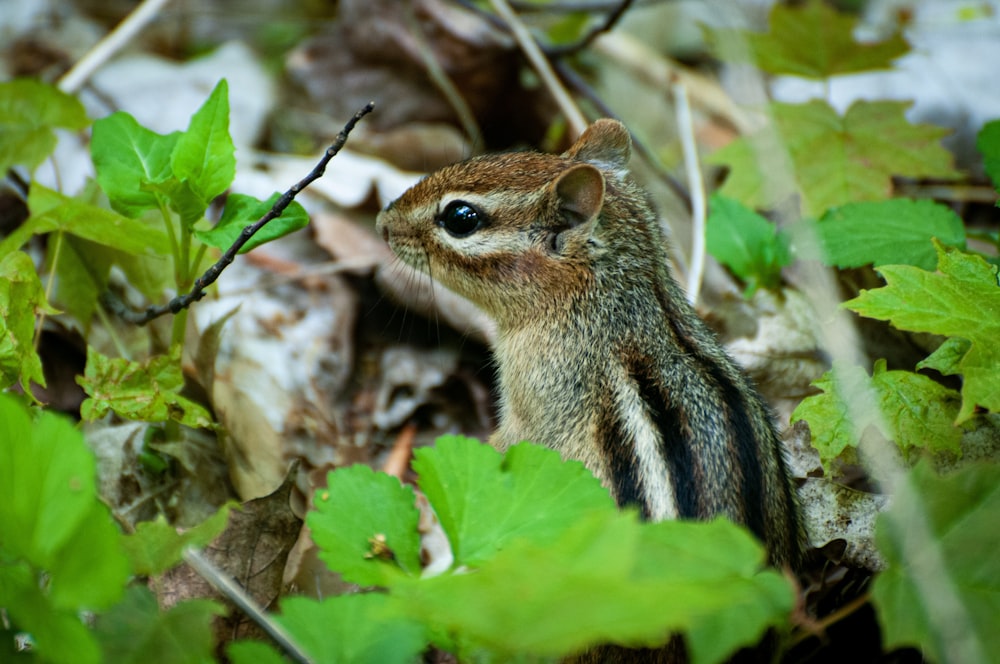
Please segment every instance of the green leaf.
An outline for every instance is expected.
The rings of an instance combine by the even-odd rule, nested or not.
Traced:
[[[965,248],[965,234],[963,221],[949,207],[930,200],[891,199],[884,201],[852,203],[830,209],[814,226],[824,254],[824,262],[842,268],[857,267],[868,264],[876,266],[891,264],[913,265],[927,270],[934,269],[937,263],[937,254],[931,239],[936,238],[944,244],[961,248]]]
[[[416,662],[427,644],[424,628],[416,621],[401,614],[396,603],[386,595],[371,593],[331,597],[321,602],[305,597],[286,597],[280,601],[281,613],[273,617],[316,662],[376,662],[388,664]]]
[[[885,436],[895,441],[904,452],[909,448],[926,449],[934,453],[946,452],[959,453],[962,430],[954,424],[960,408],[960,395],[955,391],[940,384],[926,376],[907,371],[896,370],[886,371],[886,360],[876,360],[873,369],[872,382],[879,399],[879,407],[890,430]]]
[[[706,236],[707,250],[748,285],[744,294],[748,298],[760,286],[771,289],[780,286],[782,268],[791,262],[786,235],[778,233],[774,224],[736,201],[717,194],[710,198],[710,213],[707,221]]]
[[[213,541],[226,527],[232,505],[228,504],[222,507],[212,516],[197,526],[180,532],[168,523],[162,513],[156,520],[139,523],[134,533],[124,538],[124,547],[135,573],[142,576],[158,575],[175,566],[181,561],[183,552],[188,546],[203,547]]]
[[[167,611],[160,611],[155,595],[147,587],[137,586],[128,590],[123,601],[97,619],[95,630],[100,639],[106,661],[118,664],[207,664],[213,661],[214,641],[212,631],[212,618],[227,612],[218,602],[205,599],[194,599],[180,602]]]
[[[415,504],[415,495],[410,487],[400,484],[399,480],[383,473],[376,473],[362,463],[329,472],[327,489],[317,491],[314,501],[315,511],[308,513],[307,523],[320,550],[320,558],[332,569],[340,573],[345,580],[363,585],[385,585],[401,572],[407,574],[419,574],[421,568],[419,555],[420,543],[417,528],[419,513]]]
[[[524,655],[558,657],[607,641],[632,646],[656,646],[665,643],[673,631],[686,630],[693,663],[716,661],[736,648],[756,641],[767,626],[784,621],[793,604],[793,593],[787,581],[773,570],[761,570],[765,553],[751,535],[723,519],[708,523],[665,522],[640,525],[635,514],[602,509],[583,516],[552,540],[544,543],[525,539],[515,540],[474,573],[458,573],[417,580],[403,580],[393,589],[414,615],[428,621],[438,633],[457,634],[461,645],[460,660],[483,649],[496,654],[500,662]]]
[[[46,159],[55,148],[57,141],[53,128],[80,130],[90,124],[85,109],[78,99],[62,92],[53,86],[31,79],[17,79],[0,84],[0,173],[5,173],[11,166],[22,165],[32,171]]]
[[[54,608],[42,591],[40,580],[27,564],[22,563],[12,564],[6,561],[0,567],[0,606],[6,610],[15,630],[31,633],[34,643],[34,658],[25,661],[42,661],[55,664],[98,664],[101,660],[99,647],[91,631],[86,628],[75,610]]]
[[[977,148],[983,156],[984,169],[993,182],[996,189],[1000,192],[1000,118],[985,124],[978,134],[977,141]]]
[[[47,266],[53,284],[51,292],[51,299],[54,306],[73,316],[79,323],[85,338],[90,329],[91,320],[98,306],[98,298],[106,290],[112,266],[99,246],[94,243],[67,235],[57,235],[55,241],[63,243],[57,248],[47,253],[47,260],[59,259],[56,264]]]
[[[577,42],[586,34],[590,21],[591,16],[588,12],[581,11],[577,12],[569,12],[553,23],[545,31],[548,43],[554,45],[569,45]]]
[[[30,385],[32,381],[40,385],[45,386],[45,379],[40,359],[33,345],[37,313],[57,313],[47,303],[42,285],[37,275],[31,258],[23,252],[15,252],[0,258],[0,390],[18,383],[26,394],[31,394]]]
[[[769,34],[757,34],[743,30],[703,28],[708,43],[719,58],[731,62],[751,62],[765,72],[780,75],[785,74],[814,79],[826,79],[830,76],[891,68],[893,60],[909,52],[909,45],[900,32],[896,32],[882,42],[860,43],[854,38],[857,17],[840,13],[822,2],[814,0],[798,8],[776,3],[769,14]]]
[[[898,329],[938,334],[966,339],[970,344],[969,349],[958,365],[963,377],[961,409],[956,419],[958,425],[972,417],[977,405],[995,412],[1000,410],[1000,287],[997,280],[997,267],[986,262],[983,258],[946,247],[935,241],[938,258],[938,271],[931,272],[908,266],[884,266],[879,270],[886,282],[883,288],[862,291],[860,295],[842,305],[867,317],[890,321]]]
[[[226,646],[226,654],[231,664],[288,664],[287,660],[265,643],[260,641],[233,641]]]
[[[78,376],[77,381],[84,389],[88,396],[81,406],[81,416],[86,420],[96,420],[111,411],[126,419],[154,422],[173,420],[185,426],[208,428],[212,426],[211,417],[204,407],[180,395],[180,391],[184,388],[184,379],[180,364],[180,347],[174,347],[168,355],[155,356],[141,364],[121,358],[110,359],[88,346],[87,362],[84,376]]]
[[[884,438],[895,441],[902,451],[926,449],[934,453],[946,452],[959,453],[962,430],[954,424],[959,408],[959,395],[927,377],[907,371],[887,371],[885,360],[877,360],[870,378],[861,367],[839,363],[813,384],[824,392],[803,400],[792,414],[791,423],[804,419],[809,423],[813,444],[827,469],[831,461],[838,458],[851,464],[856,461],[855,451],[862,435],[868,427],[875,427]],[[851,403],[861,412],[851,412]]]
[[[265,643],[260,641],[232,641],[226,647],[226,654],[231,664],[288,664],[288,660],[278,654],[275,650]]]
[[[947,339],[929,356],[917,364],[918,369],[927,368],[934,369],[944,375],[956,375],[961,373],[961,362],[971,347],[971,342],[966,339],[956,337],[952,337]]]
[[[825,468],[829,470],[831,461],[840,458],[848,463],[856,462],[856,449],[863,431],[878,417],[868,412],[858,413],[851,417],[851,395],[855,395],[857,404],[872,404],[872,400],[867,397],[871,389],[869,377],[862,367],[836,362],[832,369],[811,384],[823,393],[804,398],[793,412],[790,420],[792,424],[801,420],[808,422],[812,438],[812,445],[818,451]]]
[[[142,127],[132,116],[124,112],[117,112],[109,116],[95,121],[92,132],[91,153],[97,175],[97,180],[115,210],[128,217],[135,218],[147,210],[160,208],[162,199],[146,187],[151,184],[164,182],[173,177],[171,165],[171,155],[181,135],[179,131],[164,136]]]
[[[772,208],[795,191],[788,189],[796,181],[805,216],[817,217],[831,207],[854,202],[888,199],[892,192],[891,176],[952,178],[958,175],[953,168],[951,155],[938,142],[948,131],[934,126],[910,124],[903,116],[909,102],[855,102],[842,117],[824,101],[814,100],[800,105],[777,103],[771,104],[777,141],[787,149],[793,178],[774,178],[774,171],[781,168],[784,161],[776,158],[770,145],[754,137],[740,138],[712,155],[709,162],[729,165],[732,170],[720,193],[738,200],[752,208]]]
[[[523,444],[512,447],[504,458],[490,447],[472,439],[455,436],[446,436],[438,439],[434,447],[415,450],[413,468],[419,474],[419,485],[431,504],[451,544],[456,565],[476,565],[488,559],[514,539],[523,537],[542,542],[565,529],[585,514],[595,509],[613,509],[613,503],[608,493],[583,465],[576,461],[563,462],[557,453],[539,446]]]
[[[0,255],[18,249],[32,236],[56,232],[65,232],[95,243],[135,255],[161,255],[169,252],[168,238],[163,230],[155,229],[142,222],[61,194],[34,182],[27,202],[32,216],[0,244]]]
[[[229,113],[228,86],[226,80],[222,78],[206,101],[192,117],[186,132],[180,136],[171,156],[171,167],[177,179],[187,184],[195,195],[205,206],[229,187],[235,176],[235,148],[229,132]]]
[[[229,194],[221,219],[212,229],[206,231],[195,230],[194,235],[202,242],[210,246],[224,250],[231,246],[238,238],[245,226],[256,222],[269,212],[281,194],[276,192],[265,202],[251,196],[239,194]],[[281,216],[270,221],[263,227],[241,248],[239,253],[243,254],[262,244],[284,236],[307,226],[309,222],[309,215],[299,203],[293,201],[283,212]]]
[[[925,462],[913,468],[897,485],[891,508],[877,519],[876,543],[888,566],[875,578],[872,594],[887,647],[913,646],[922,650],[930,661],[981,662],[1000,661],[1000,632],[995,621],[1000,612],[1000,559],[996,554],[996,521],[1000,508],[1000,465],[978,463],[946,476],[938,476]]]
[[[171,177],[161,182],[142,184],[142,190],[154,193],[167,199],[170,209],[177,213],[181,220],[184,227],[189,228],[201,220],[210,202],[204,200],[193,190],[188,182]]]
[[[42,411],[32,418],[24,406],[8,395],[0,395],[0,440],[6,441],[0,448],[0,504],[4,513],[0,523],[0,559],[11,561],[21,560],[30,565],[39,587],[45,587],[44,599],[54,610],[107,607],[119,598],[129,570],[121,545],[121,537],[106,507],[98,499],[96,491],[96,467],[94,458],[79,432],[64,418]],[[42,574],[46,579],[46,584],[39,584]]]

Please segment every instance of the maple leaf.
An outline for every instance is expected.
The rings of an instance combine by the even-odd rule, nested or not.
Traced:
[[[857,22],[855,17],[841,13],[817,0],[800,7],[790,7],[776,3],[770,13],[768,34],[759,34],[742,30],[716,30],[704,28],[706,38],[716,55],[723,60],[733,62],[751,62],[765,72],[781,75],[785,74],[814,79],[824,79],[834,75],[891,68],[892,61],[908,52],[910,46],[899,31],[882,42],[862,43],[856,40],[853,33]]]
[[[771,104],[775,134],[786,150],[805,215],[818,216],[831,207],[857,201],[888,199],[892,192],[891,176],[957,178],[951,154],[937,142],[949,131],[929,124],[910,124],[903,115],[911,102],[881,101],[875,102],[857,101],[841,116],[825,101],[813,100],[804,104]],[[779,182],[789,178],[775,175],[775,156],[766,150],[757,135],[738,139],[710,156],[709,162],[730,165],[731,173],[720,192],[755,208],[773,207],[791,192]]]
[[[875,266],[905,264],[932,271],[937,263],[937,255],[930,239],[936,238],[946,245],[964,248],[966,239],[963,221],[950,207],[930,200],[895,199],[852,203],[830,209],[813,227],[822,245],[825,263],[843,268],[871,264]]]
[[[986,262],[983,258],[945,246],[934,240],[938,256],[938,272],[931,272],[908,266],[885,266],[878,269],[886,281],[886,287],[865,291],[843,305],[864,316],[889,321],[898,329],[938,334],[963,339],[969,342],[968,348],[956,366],[963,377],[962,404],[955,423],[960,424],[972,417],[977,405],[995,412],[1000,410],[1000,286],[997,279],[998,268]]]
[[[959,453],[962,430],[953,423],[958,412],[958,394],[926,376],[907,371],[888,370],[885,359],[879,359],[874,364],[871,377],[861,367],[839,362],[812,385],[823,392],[804,399],[792,414],[791,423],[804,419],[809,423],[813,444],[819,453],[824,466],[829,469],[831,460],[839,458],[848,463],[857,463],[856,448],[868,428],[875,427],[884,438],[895,441],[904,455],[912,450],[928,450],[935,453]]]

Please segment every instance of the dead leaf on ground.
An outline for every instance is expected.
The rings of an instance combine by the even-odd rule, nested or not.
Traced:
[[[267,496],[244,503],[242,509],[230,511],[228,525],[221,535],[203,551],[203,556],[218,569],[236,580],[258,605],[266,609],[274,609],[277,599],[284,594],[283,578],[287,559],[301,528],[301,520],[289,509],[289,498],[294,486],[294,478],[290,475],[275,492]],[[183,600],[202,597],[221,599],[212,586],[187,565],[183,564],[165,573],[157,584],[152,584],[163,608],[168,608]],[[213,625],[217,644],[223,644],[238,638],[264,638],[263,632],[240,611],[230,605],[229,615],[215,618]]]

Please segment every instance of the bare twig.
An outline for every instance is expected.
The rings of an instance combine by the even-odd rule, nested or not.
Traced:
[[[667,89],[677,80],[684,84],[694,105],[715,116],[723,119],[743,134],[751,134],[765,123],[764,118],[740,108],[718,83],[668,59],[630,35],[620,32],[603,35],[593,44],[593,51],[610,59],[655,89]]]
[[[528,2],[511,0],[510,4],[517,11],[523,13],[531,12],[552,14],[567,13],[594,12],[598,13],[614,11],[621,0],[558,0],[541,4],[536,1]],[[638,4],[652,5],[657,4],[665,4],[674,0],[639,0]]]
[[[617,23],[628,9],[633,5],[634,0],[621,0],[617,6],[609,13],[601,24],[590,31],[575,43],[562,46],[556,46],[545,48],[545,54],[552,58],[562,57],[574,54],[586,48],[600,35],[611,30]]]
[[[441,65],[428,40],[424,30],[415,14],[415,10],[413,4],[408,4],[405,13],[405,17],[411,33],[416,41],[419,53],[431,81],[438,89],[452,107],[461,124],[471,145],[480,149],[484,143],[478,122],[466,99]]]
[[[579,136],[586,128],[588,124],[585,118],[553,71],[545,55],[541,50],[527,28],[510,6],[507,0],[491,0],[491,4],[506,23],[527,58],[557,103],[575,135]]]
[[[58,81],[58,86],[61,91],[70,94],[76,92],[88,78],[150,22],[169,0],[143,0],[116,28],[102,39]]]
[[[692,305],[696,304],[701,286],[704,272],[706,245],[706,223],[707,209],[704,184],[699,161],[690,104],[685,86],[679,81],[672,85],[675,102],[678,131],[681,142],[692,205],[692,245],[687,278],[687,298]]]
[[[303,664],[311,664],[311,660],[285,630],[267,615],[251,596],[235,581],[216,567],[196,549],[188,548],[183,553],[184,561],[218,592],[240,609],[269,635],[293,661]]]
[[[619,119],[617,115],[577,71],[563,61],[556,61],[554,66],[559,76],[577,95],[586,99],[596,108],[602,117],[606,117]],[[691,207],[690,196],[686,188],[668,171],[664,168],[660,160],[646,142],[634,133],[631,132],[633,144],[638,153],[685,206],[689,211]]]
[[[114,297],[107,290],[102,296],[102,303],[117,315],[128,322],[143,325],[162,315],[179,312],[205,296],[205,289],[217,280],[224,269],[234,261],[239,251],[251,237],[272,220],[279,217],[296,196],[310,184],[324,174],[328,164],[344,146],[350,133],[358,122],[374,109],[374,102],[370,102],[349,120],[313,170],[304,178],[287,190],[264,216],[256,222],[245,227],[238,238],[202,276],[195,280],[192,290],[186,294],[176,297],[165,305],[151,306],[142,311],[135,311]]]

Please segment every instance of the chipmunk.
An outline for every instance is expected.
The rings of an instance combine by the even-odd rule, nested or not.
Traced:
[[[479,157],[447,167],[426,177],[379,213],[377,228],[399,258],[475,303],[495,320],[498,334],[493,349],[499,373],[499,427],[489,442],[501,452],[522,439],[547,445],[567,459],[581,460],[608,489],[620,506],[636,505],[645,519],[708,519],[721,513],[746,526],[766,545],[772,564],[799,566],[804,538],[794,488],[768,408],[687,301],[670,272],[663,233],[645,193],[627,174],[632,142],[626,128],[616,120],[596,120],[563,155],[522,152]]]

